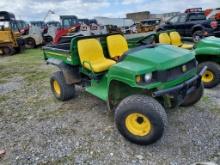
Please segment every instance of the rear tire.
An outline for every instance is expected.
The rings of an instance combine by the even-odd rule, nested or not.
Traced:
[[[121,101],[121,102],[118,106],[115,111],[115,119],[116,125],[119,131],[125,138],[134,143],[143,145],[147,145],[155,142],[161,138],[163,134],[164,130],[167,125],[167,116],[165,111],[161,104],[154,99],[148,96],[138,95],[133,95],[127,97]]]
[[[197,90],[195,91],[190,95],[185,98],[183,104],[182,102],[181,106],[185,107],[194,105],[196,103],[201,99],[203,95],[204,89],[203,83],[201,83],[199,87],[200,88],[195,89]]]
[[[51,89],[54,95],[58,100],[65,101],[70,99],[74,97],[75,95],[75,87],[74,85],[70,85],[66,84],[62,71],[57,71],[59,72],[55,72],[52,76],[50,80]]]
[[[212,88],[216,86],[220,83],[220,65],[214,62],[204,62],[200,64],[199,65],[199,70],[200,70],[205,66],[207,66],[208,67],[206,71],[202,77],[202,80],[205,88]]]

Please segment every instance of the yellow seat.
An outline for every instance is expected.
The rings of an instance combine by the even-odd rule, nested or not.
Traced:
[[[115,61],[108,59],[107,60],[104,56],[102,47],[100,43],[97,39],[82,39],[84,40],[79,40],[77,44],[78,48],[78,51],[81,63],[85,68],[96,73],[105,71],[109,69],[114,63],[115,65]]]
[[[193,45],[191,44],[185,44],[181,41],[181,37],[178,32],[171,32],[170,34],[171,44],[185,49],[192,49],[193,47]]]
[[[116,35],[111,35],[107,37],[107,45],[109,54],[111,58],[116,60],[121,56],[127,51],[128,51],[128,45],[126,40],[122,35],[118,34]]]
[[[171,44],[171,41],[169,35],[166,33],[160,33],[159,36],[159,43],[164,44]]]

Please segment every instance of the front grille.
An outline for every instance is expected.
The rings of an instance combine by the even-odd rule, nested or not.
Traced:
[[[186,63],[176,67],[166,70],[162,71],[158,71],[153,74],[153,79],[158,81],[163,82],[171,81],[178,78],[179,77],[184,74],[188,72],[194,68],[196,68],[197,64],[197,62],[194,58],[194,60],[192,60]]]

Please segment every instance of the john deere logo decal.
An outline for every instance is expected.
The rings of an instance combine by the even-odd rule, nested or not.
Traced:
[[[186,72],[187,71],[187,67],[188,66],[184,65],[182,67],[182,72]]]

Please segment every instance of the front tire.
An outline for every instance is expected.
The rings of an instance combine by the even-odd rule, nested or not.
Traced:
[[[2,49],[3,55],[8,56],[15,54],[14,53],[13,47],[9,46],[6,46],[2,47]]]
[[[116,125],[119,131],[125,138],[134,143],[142,145],[146,145],[154,143],[162,137],[164,130],[167,125],[167,116],[165,111],[161,104],[154,99],[148,96],[138,95],[134,95],[126,97],[123,101],[122,99],[121,103],[118,106],[115,111],[115,119]]]
[[[205,66],[207,66],[208,67],[206,71],[202,77],[202,80],[205,88],[212,88],[217,86],[220,82],[220,65],[214,62],[204,62],[200,64],[199,65],[199,70],[203,68]]]
[[[201,100],[199,99],[201,99],[203,95],[204,89],[203,83],[201,83],[199,87],[200,88],[195,89],[197,90],[195,91],[190,95],[185,98],[183,104],[182,102],[181,106],[186,107],[193,105],[199,101]]]
[[[66,84],[63,73],[61,72],[63,71],[57,71],[59,72],[55,72],[52,76],[50,80],[51,89],[54,95],[58,100],[65,101],[70,99],[74,97],[75,95],[75,87],[74,85],[70,85]]]

